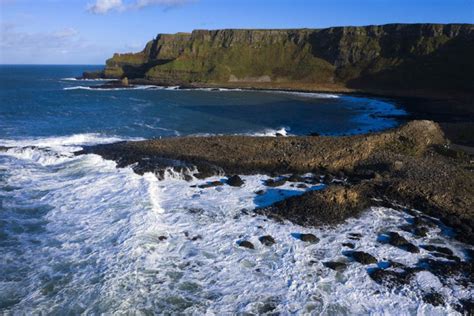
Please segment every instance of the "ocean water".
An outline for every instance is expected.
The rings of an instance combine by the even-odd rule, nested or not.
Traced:
[[[210,181],[225,180],[219,177],[188,182],[171,170],[161,182],[151,173],[137,175],[129,168],[117,168],[115,163],[94,155],[73,155],[84,145],[182,135],[227,134],[274,135],[278,133],[300,135],[315,132],[323,134],[348,134],[396,126],[396,121],[377,116],[381,114],[402,114],[401,110],[384,101],[335,95],[242,91],[191,91],[153,87],[108,91],[88,89],[97,82],[70,80],[84,71],[99,68],[92,66],[0,66],[0,147],[0,188],[0,314],[12,315],[51,314],[135,314],[139,315],[166,314],[263,314],[267,313],[328,315],[357,314],[442,315],[459,313],[453,308],[462,300],[473,300],[473,288],[452,280],[446,281],[427,271],[419,271],[407,286],[388,288],[375,282],[367,275],[371,268],[385,267],[389,259],[410,266],[432,255],[426,250],[413,254],[377,241],[384,231],[397,231],[415,245],[434,244],[450,248],[456,256],[466,261],[465,245],[454,240],[440,224],[430,227],[426,237],[416,238],[397,227],[412,221],[413,215],[387,208],[371,208],[364,215],[336,227],[306,228],[287,222],[280,224],[252,213],[253,209],[310,190],[324,190],[324,184],[313,184],[304,190],[288,183],[278,188],[266,188],[263,182],[269,177],[262,175],[244,176],[245,185],[239,189],[225,185],[204,189],[194,186]],[[345,242],[352,242],[357,250],[368,252],[378,259],[378,263],[365,266],[351,261],[344,253],[351,249],[343,246]],[[435,306],[424,302],[420,297],[432,291],[441,294],[447,304]],[[339,273],[323,266],[324,261],[347,262],[347,269]],[[305,243],[293,237],[300,233],[313,233],[321,240],[315,244]],[[261,244],[257,237],[272,235],[277,244],[269,247]],[[239,241],[251,241],[256,246],[253,250],[239,247]],[[359,239],[352,238],[354,233],[362,235]],[[262,196],[254,192],[267,190]]]

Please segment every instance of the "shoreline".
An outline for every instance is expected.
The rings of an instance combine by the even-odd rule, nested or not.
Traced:
[[[305,93],[335,94],[345,96],[372,98],[391,103],[396,107],[405,111],[407,115],[387,116],[381,115],[380,117],[392,118],[403,124],[413,120],[431,120],[440,124],[443,131],[448,137],[450,141],[458,145],[470,147],[474,147],[474,95],[465,93],[461,94],[454,92],[452,95],[446,92],[440,94],[420,93],[415,92],[411,95],[393,91],[367,91],[351,89],[336,86],[332,88],[300,88],[286,87],[285,85],[275,86],[264,84],[259,86],[242,84],[194,84],[167,83],[143,79],[129,79],[129,85],[123,85],[114,78],[100,78],[115,83],[100,85],[101,89],[129,88],[137,86],[177,87],[177,90],[219,89],[272,92]],[[89,86],[94,89],[99,86]],[[78,77],[84,80],[88,78]]]

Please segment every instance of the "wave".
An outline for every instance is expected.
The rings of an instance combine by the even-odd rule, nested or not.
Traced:
[[[283,127],[279,129],[266,129],[260,132],[250,133],[245,135],[254,136],[262,136],[269,137],[286,136],[290,136],[289,131],[291,129]]]
[[[166,90],[170,91],[175,90],[179,90],[179,86],[172,86],[168,87],[152,85],[137,85],[135,86],[125,87],[105,88],[86,86],[80,86],[64,87],[63,90],[79,90],[100,91],[111,91],[132,90]]]
[[[279,90],[262,90],[231,88],[188,88],[177,86],[168,86],[146,85],[137,85],[129,87],[105,88],[100,88],[88,86],[80,86],[66,87],[62,90],[84,90],[109,91],[132,90],[156,90],[179,91],[195,91],[218,92],[236,92],[240,91],[247,92],[260,92],[274,94],[283,94],[301,97],[306,98],[329,99],[336,99],[342,96],[335,94],[322,93],[302,92],[298,92]]]
[[[74,314],[107,314],[140,306],[140,313],[155,314],[165,311],[178,314],[260,313],[262,306],[272,306],[274,312],[323,314],[328,311],[360,314],[405,313],[438,314],[455,313],[449,305],[432,306],[419,298],[427,291],[436,291],[454,303],[459,299],[472,297],[474,290],[458,285],[445,285],[433,274],[427,271],[416,272],[413,282],[397,291],[391,291],[371,280],[367,272],[378,265],[363,266],[344,259],[344,242],[350,242],[381,260],[392,260],[412,267],[420,257],[430,255],[422,249],[420,255],[376,242],[380,232],[394,229],[412,242],[411,236],[397,228],[413,219],[411,215],[386,208],[375,208],[336,227],[302,227],[288,222],[276,223],[263,216],[256,216],[250,210],[285,198],[324,187],[318,184],[305,189],[288,182],[277,188],[265,187],[264,182],[269,176],[261,175],[241,176],[246,183],[240,188],[223,185],[206,189],[195,187],[208,182],[226,180],[217,176],[202,180],[194,178],[188,183],[172,171],[160,182],[151,172],[139,177],[131,168],[116,168],[116,164],[97,155],[63,155],[65,151],[55,151],[58,147],[110,142],[125,139],[97,134],[80,134],[71,136],[27,139],[16,144],[40,145],[49,148],[16,148],[18,154],[0,155],[0,193],[5,211],[1,212],[3,247],[0,268],[10,280],[1,284],[0,303],[6,303],[6,314],[53,314],[57,311]],[[417,244],[429,243],[436,238],[436,243],[451,248],[455,255],[464,258],[463,246],[440,234],[438,226],[429,227],[428,235],[412,241]],[[313,233],[321,239],[317,244],[304,243],[292,237],[299,233]],[[324,267],[322,261],[341,261],[347,264],[346,271],[336,272]],[[261,244],[258,237],[270,234],[277,242],[269,248]],[[250,241],[256,249],[248,250],[237,246],[240,240]],[[360,241],[350,239],[350,233],[361,233]],[[263,195],[254,193],[263,190]]]
[[[83,81],[100,82],[117,81],[117,79],[106,79],[102,78],[92,79],[86,79],[70,77],[71,78],[62,78],[59,80],[64,81]]]

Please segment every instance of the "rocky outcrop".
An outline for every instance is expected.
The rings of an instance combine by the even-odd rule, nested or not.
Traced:
[[[368,206],[395,202],[399,205],[415,208],[441,219],[445,224],[456,228],[458,239],[471,244],[474,240],[474,177],[472,173],[472,159],[467,156],[457,156],[451,154],[439,125],[430,121],[413,121],[399,128],[375,134],[346,137],[257,137],[235,136],[187,137],[101,145],[87,148],[78,153],[95,153],[118,162],[118,166],[134,165],[133,169],[140,173],[151,171],[158,174],[170,166],[180,170],[198,168],[200,177],[222,174],[251,174],[260,173],[273,174],[302,173],[311,172],[325,175],[328,179],[336,174],[348,179],[343,183],[327,181],[329,186],[326,190],[308,192],[298,197],[294,197],[257,211],[279,220],[286,219],[302,225],[314,226],[338,223],[358,214]],[[404,229],[423,235],[423,227],[414,225]]]
[[[116,54],[107,61],[103,75],[108,78],[127,78],[146,80],[161,84],[197,85],[315,90],[379,92],[385,94],[418,95],[450,93],[469,94],[474,90],[474,83],[469,77],[474,70],[474,26],[469,24],[392,24],[377,26],[353,27],[338,27],[322,29],[266,30],[196,30],[191,33],[161,34],[147,44],[143,51],[135,54]]]

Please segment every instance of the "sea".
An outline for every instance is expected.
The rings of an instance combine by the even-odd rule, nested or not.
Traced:
[[[393,260],[407,266],[414,266],[423,258],[431,258],[430,252],[411,253],[381,242],[380,235],[387,231],[396,231],[416,245],[431,244],[447,247],[462,260],[468,260],[465,249],[472,249],[457,241],[442,224],[430,226],[427,236],[416,238],[398,227],[413,221],[413,213],[373,206],[361,216],[334,227],[307,228],[287,222],[279,223],[254,213],[254,209],[312,190],[324,190],[324,183],[313,183],[306,188],[288,182],[277,188],[267,188],[264,183],[269,177],[261,174],[242,176],[245,185],[239,188],[226,185],[204,188],[198,186],[211,181],[224,181],[225,177],[185,180],[181,174],[170,169],[160,181],[153,173],[135,174],[131,167],[117,168],[116,163],[94,154],[74,155],[85,146],[117,142],[182,136],[245,135],[256,137],[285,137],[295,135],[349,135],[380,131],[397,126],[405,113],[399,105],[387,100],[369,97],[314,93],[217,89],[183,89],[179,87],[144,86],[109,89],[98,88],[104,81],[75,79],[84,72],[101,69],[101,65],[1,65],[0,70],[0,315],[176,315],[245,315],[266,314],[297,315],[340,315],[359,314],[436,315],[459,314],[459,302],[473,300],[474,288],[453,280],[447,281],[428,271],[418,271],[408,284],[390,287],[375,282],[369,275],[372,269],[387,269]],[[347,253],[354,250],[366,251],[378,259],[377,263],[363,265],[353,261]],[[422,299],[428,293],[439,293],[445,302],[436,306]],[[348,266],[342,271],[329,270],[323,262],[340,261]],[[312,233],[320,239],[317,243],[304,242],[297,237],[303,233]],[[267,247],[258,240],[265,235],[273,236],[275,244]],[[243,240],[252,242],[254,250],[239,246]],[[350,242],[355,249],[346,248]]]

